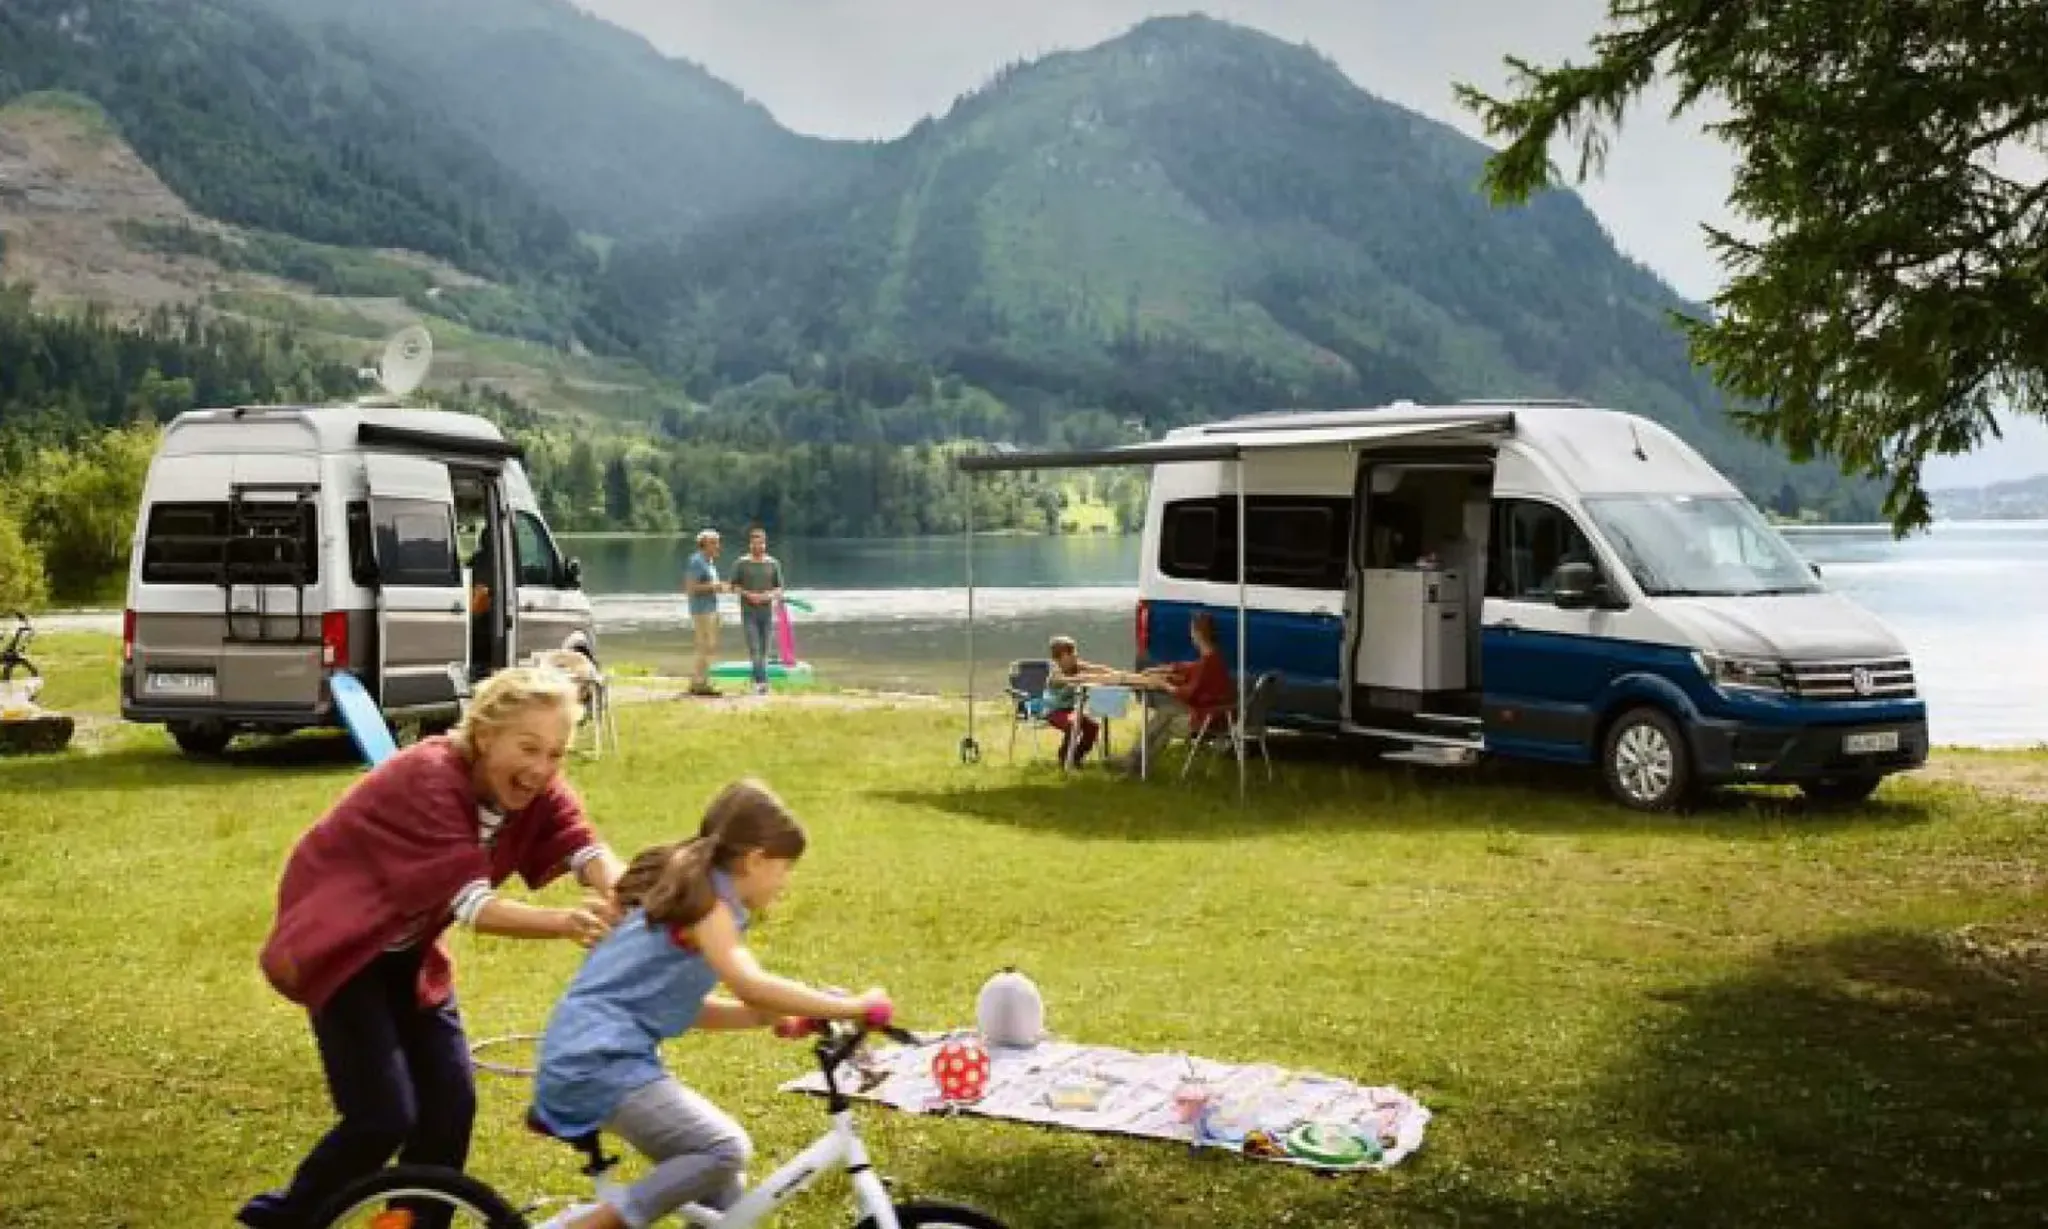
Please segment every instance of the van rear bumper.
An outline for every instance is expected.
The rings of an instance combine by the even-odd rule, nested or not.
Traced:
[[[292,729],[337,726],[339,722],[331,704],[324,702],[314,706],[298,705],[221,705],[135,704],[124,701],[120,707],[123,721],[144,724],[188,724],[211,723],[240,726]]]
[[[1826,778],[1879,776],[1919,768],[1929,755],[1929,736],[1925,718],[1902,721],[1875,721],[1850,725],[1788,726],[1709,719],[1699,720],[1688,727],[1696,774],[1705,783],[1794,783]],[[1844,748],[1849,735],[1897,732],[1896,750],[1852,754]]]

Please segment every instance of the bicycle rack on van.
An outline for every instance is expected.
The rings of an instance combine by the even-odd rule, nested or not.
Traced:
[[[308,585],[305,530],[319,488],[317,484],[248,482],[231,485],[219,580],[224,592],[228,643],[319,643],[320,635],[317,614],[310,635],[307,629],[306,592]],[[288,586],[294,590],[293,633],[287,637],[271,635],[268,586]],[[242,585],[252,589],[252,605],[237,609],[234,591]],[[255,620],[255,635],[245,635],[238,628],[237,617]],[[317,524],[310,545],[317,549]]]

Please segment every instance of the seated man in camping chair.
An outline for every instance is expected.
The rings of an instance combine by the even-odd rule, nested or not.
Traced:
[[[1176,735],[1191,736],[1204,731],[1213,736],[1227,730],[1235,715],[1235,688],[1228,665],[1220,654],[1213,615],[1199,610],[1190,623],[1190,637],[1199,653],[1195,661],[1156,666],[1144,672],[1175,703],[1158,707],[1151,716],[1144,734],[1144,761],[1133,753],[1119,763],[1125,771],[1135,774],[1141,763],[1157,758],[1167,742]]]

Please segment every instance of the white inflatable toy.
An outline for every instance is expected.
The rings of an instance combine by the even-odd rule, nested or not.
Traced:
[[[1043,999],[1038,988],[1028,977],[1012,968],[1007,968],[989,979],[980,990],[977,1000],[977,1020],[979,1033],[987,1045],[1007,1048],[1031,1048],[1045,1038]]]

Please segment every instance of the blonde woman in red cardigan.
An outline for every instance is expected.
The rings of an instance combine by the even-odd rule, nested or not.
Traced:
[[[452,924],[503,937],[568,940],[587,947],[605,935],[615,914],[610,891],[624,867],[598,837],[560,770],[579,711],[574,681],[553,671],[521,668],[498,672],[482,685],[456,731],[406,748],[358,780],[292,849],[279,886],[276,917],[259,963],[275,990],[307,1010],[339,1121],[304,1159],[287,1188],[251,1198],[237,1216],[250,1229],[297,1229],[337,1190],[391,1161],[464,1167],[476,1108],[473,1072],[442,933]],[[596,896],[583,907],[539,908],[499,896],[498,887],[515,874],[536,890],[570,872]],[[417,1229],[440,1229],[433,1211],[421,1209]]]

